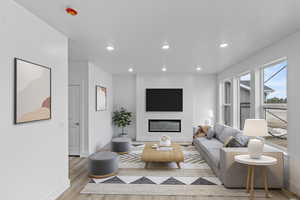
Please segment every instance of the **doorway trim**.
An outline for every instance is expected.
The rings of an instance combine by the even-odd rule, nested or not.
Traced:
[[[79,90],[79,97],[80,95],[79,104],[80,105],[79,112],[79,121],[80,125],[79,134],[79,155],[77,155],[81,157],[84,155],[82,155],[84,151],[84,136],[83,136],[85,124],[84,123],[84,109],[83,102],[84,104],[83,90],[84,90],[83,86],[83,82],[81,83],[76,83],[68,84],[68,90],[69,90],[71,86],[78,86]],[[68,98],[68,104],[70,103]],[[68,132],[68,138],[69,136],[69,130]],[[77,156],[76,154],[75,156]],[[69,146],[68,147],[69,149]]]

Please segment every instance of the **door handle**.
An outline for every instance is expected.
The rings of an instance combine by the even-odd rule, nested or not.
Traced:
[[[78,122],[76,122],[75,125],[78,126],[81,124]]]

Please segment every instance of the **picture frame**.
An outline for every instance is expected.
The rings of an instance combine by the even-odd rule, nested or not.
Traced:
[[[18,58],[14,58],[14,124],[20,124],[34,122],[36,121],[49,120],[52,118],[52,89],[51,85],[52,81],[52,73],[51,68],[38,64],[25,60]]]
[[[107,108],[107,88],[102,86],[96,85],[96,111],[105,111]]]

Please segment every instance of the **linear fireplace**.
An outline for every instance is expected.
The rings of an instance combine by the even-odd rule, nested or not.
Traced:
[[[181,132],[181,120],[169,119],[149,119],[148,122],[148,132]]]

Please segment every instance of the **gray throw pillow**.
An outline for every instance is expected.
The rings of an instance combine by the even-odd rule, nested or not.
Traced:
[[[208,130],[206,137],[207,139],[211,139],[215,136],[215,132],[213,128],[211,126]]]
[[[215,136],[218,140],[219,139],[222,133],[225,126],[221,124],[215,124],[214,126]]]
[[[224,147],[243,147],[243,145],[239,143],[235,137],[231,136],[230,136],[224,144]]]
[[[248,145],[248,144],[250,138],[249,137],[244,135],[241,133],[240,133],[236,135],[235,138],[242,146],[243,147],[247,147]]]
[[[241,133],[241,131],[237,129],[227,126],[225,126],[221,134],[220,134],[218,139],[224,144],[230,136],[236,137],[235,136],[239,133]]]

